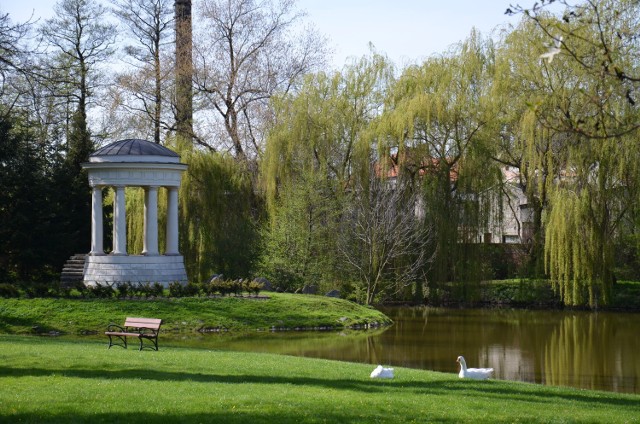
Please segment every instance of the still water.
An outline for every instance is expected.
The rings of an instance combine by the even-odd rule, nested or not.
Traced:
[[[457,373],[456,357],[463,354],[469,367],[491,367],[495,369],[494,378],[499,379],[630,393],[640,393],[640,314],[606,312],[448,309],[398,307],[381,310],[395,321],[391,327],[375,331],[253,333],[248,335],[210,334],[199,336],[195,341],[191,335],[183,343],[224,350],[255,351],[415,368],[452,373]]]

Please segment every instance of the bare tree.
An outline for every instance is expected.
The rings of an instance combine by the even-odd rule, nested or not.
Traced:
[[[353,199],[345,216],[341,233],[340,251],[348,267],[358,275],[366,296],[365,303],[370,305],[380,293],[392,294],[415,284],[417,289],[421,289],[422,285],[418,283],[423,280],[427,265],[431,262],[434,252],[429,252],[429,246],[432,241],[432,230],[430,225],[424,222],[418,195],[410,189],[408,184],[402,184],[395,180],[390,180],[381,175],[379,169],[371,168],[367,184],[362,184],[356,187]]]
[[[5,74],[8,69],[16,70],[21,69],[20,60],[24,53],[24,48],[20,43],[26,36],[30,27],[30,23],[14,24],[11,20],[9,14],[4,14],[0,13],[0,76],[5,80]]]
[[[24,41],[27,37],[32,27],[32,22],[18,23],[13,23],[10,18],[9,14],[4,14],[0,13],[0,98],[2,102],[7,108],[7,113],[11,110],[14,104],[18,101],[24,90],[16,86],[14,77],[28,75],[29,73],[29,67],[27,63],[29,56],[29,49],[24,45]],[[8,94],[9,98],[5,98]]]
[[[62,0],[54,6],[55,16],[45,22],[41,28],[41,32],[45,42],[54,49],[53,59],[49,64],[49,70],[45,76],[51,89],[51,95],[62,97],[66,100],[67,104],[72,105],[73,114],[78,114],[86,127],[80,130],[86,132],[87,102],[92,93],[99,85],[99,68],[113,52],[112,46],[115,42],[116,31],[115,26],[107,21],[108,10],[94,0]]]
[[[324,41],[313,31],[307,28],[300,34],[293,33],[302,23],[303,15],[294,10],[295,0],[204,0],[202,4],[203,31],[197,38],[195,49],[196,59],[195,87],[203,108],[213,111],[222,122],[229,149],[233,151],[237,159],[242,161],[261,154],[261,135],[258,123],[261,119],[270,97],[276,92],[287,92],[299,77],[323,62],[325,55]],[[207,147],[216,147],[206,142]]]
[[[126,46],[125,52],[134,61],[129,64],[134,68],[125,71],[118,76],[118,83],[135,99],[135,103],[125,107],[141,114],[150,121],[153,128],[153,138],[156,143],[160,143],[161,130],[163,126],[162,117],[165,100],[163,87],[168,77],[167,73],[163,70],[162,55],[163,47],[169,44],[169,33],[174,20],[172,11],[170,6],[171,0],[111,0],[115,7],[114,12],[127,27],[136,44]]]

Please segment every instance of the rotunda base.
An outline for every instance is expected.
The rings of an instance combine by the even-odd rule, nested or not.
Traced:
[[[103,285],[115,285],[119,283],[159,283],[167,287],[173,282],[187,283],[187,276],[182,255],[157,255],[153,256],[137,255],[109,255],[93,256],[86,256],[83,280],[86,286]]]

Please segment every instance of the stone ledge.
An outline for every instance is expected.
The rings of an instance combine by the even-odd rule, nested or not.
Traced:
[[[134,255],[101,255],[99,256],[88,256],[85,264],[83,280],[86,285],[107,284],[112,284],[120,282],[143,283],[160,283],[166,287],[171,283],[176,281],[187,284],[187,277],[182,255],[158,255],[154,256]]]

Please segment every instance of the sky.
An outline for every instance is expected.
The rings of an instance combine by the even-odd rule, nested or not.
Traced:
[[[306,20],[314,25],[319,32],[328,38],[330,48],[334,51],[332,66],[338,70],[351,58],[358,58],[369,53],[369,42],[373,44],[377,52],[386,54],[398,67],[420,62],[427,57],[445,52],[451,45],[466,39],[474,27],[484,35],[491,35],[493,30],[505,24],[516,24],[519,18],[505,15],[505,11],[514,0],[297,0],[297,7],[307,13]],[[31,15],[45,19],[52,16],[55,0],[0,0],[0,12],[9,13],[13,23],[27,20]],[[526,5],[531,2],[521,0],[521,4]]]
[[[335,52],[334,63],[343,64],[350,57],[358,58],[369,53],[368,43],[372,43],[378,52],[384,53],[398,66],[419,62],[430,56],[445,52],[450,46],[467,38],[474,27],[484,35],[490,35],[495,28],[507,24],[516,25],[520,18],[504,15],[505,11],[514,0],[298,0],[299,8],[307,11],[309,21],[313,22],[318,30],[330,39],[329,43]]]

